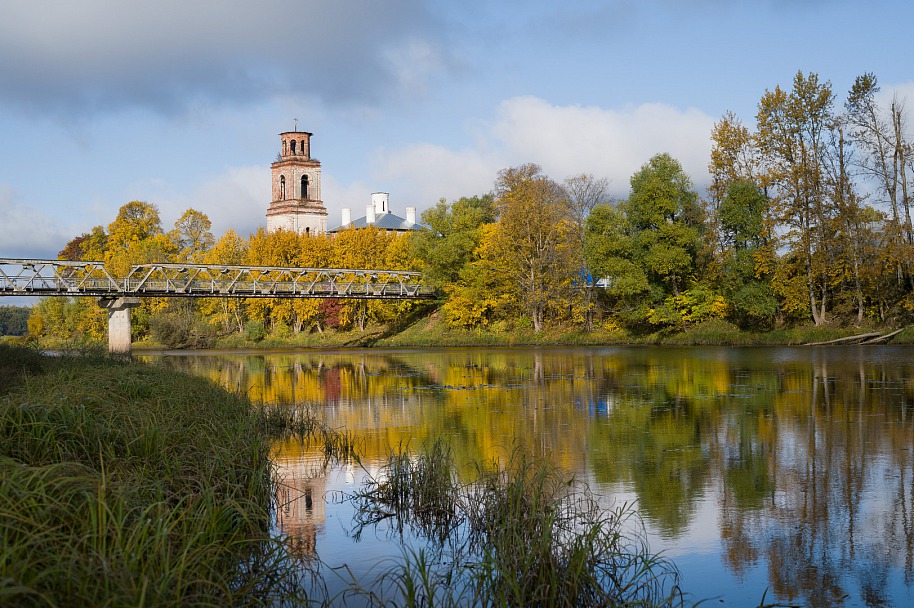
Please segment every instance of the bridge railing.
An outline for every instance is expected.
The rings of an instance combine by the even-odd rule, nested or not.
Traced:
[[[307,297],[330,298],[418,299],[433,297],[433,290],[421,284],[421,272],[357,269],[336,269],[206,264],[144,264],[132,266],[126,277],[113,277],[100,261],[32,260],[0,258],[0,295],[36,295],[118,297],[235,297],[300,298]]]

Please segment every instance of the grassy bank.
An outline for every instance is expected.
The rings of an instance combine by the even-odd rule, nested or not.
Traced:
[[[96,358],[42,356],[32,351],[0,346],[0,605],[33,606],[108,605],[251,605],[273,600],[279,604],[301,600],[294,569],[280,543],[269,538],[272,483],[267,429],[248,401],[197,378]]]
[[[389,348],[557,345],[581,346],[616,345],[732,346],[797,345],[831,340],[873,331],[889,332],[895,329],[875,326],[859,327],[830,326],[816,327],[812,325],[777,329],[765,332],[749,332],[723,320],[714,320],[692,326],[683,330],[670,330],[642,333],[619,330],[610,331],[600,327],[588,332],[575,327],[551,327],[542,332],[534,332],[531,327],[499,325],[493,328],[475,329],[462,329],[448,326],[440,314],[432,313],[401,327],[369,327],[364,331],[332,332],[277,336],[268,335],[264,340],[257,342],[246,341],[240,336],[230,336],[217,341],[216,348],[316,348],[385,347]],[[914,328],[909,328],[892,338],[890,344],[914,344]]]

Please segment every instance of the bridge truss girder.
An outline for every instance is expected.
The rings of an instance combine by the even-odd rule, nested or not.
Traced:
[[[142,264],[132,266],[126,277],[113,277],[100,261],[36,260],[0,258],[0,295],[17,296],[85,296],[105,298],[130,297],[215,297],[238,298],[343,298],[366,299],[425,299],[433,297],[433,290],[421,285],[421,274],[417,272],[361,269],[334,269],[202,264]]]

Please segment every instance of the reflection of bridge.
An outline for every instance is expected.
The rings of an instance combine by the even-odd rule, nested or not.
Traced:
[[[0,258],[0,295],[19,296],[90,296],[99,298],[99,305],[109,310],[109,349],[113,352],[130,352],[130,331],[129,308],[138,305],[140,297],[303,298],[414,299],[433,298],[433,290],[420,284],[420,273],[406,271],[243,266],[212,264],[144,264],[132,266],[126,277],[114,277],[105,268],[102,262],[84,261],[12,259]],[[126,347],[122,346],[126,330]]]

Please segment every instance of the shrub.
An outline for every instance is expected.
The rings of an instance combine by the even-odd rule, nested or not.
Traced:
[[[244,328],[244,339],[253,342],[261,342],[267,335],[266,329],[263,323],[259,321],[249,321]]]
[[[150,319],[150,332],[156,341],[170,348],[208,348],[212,346],[214,339],[213,328],[203,320],[198,318],[191,312],[175,312],[156,315]]]

